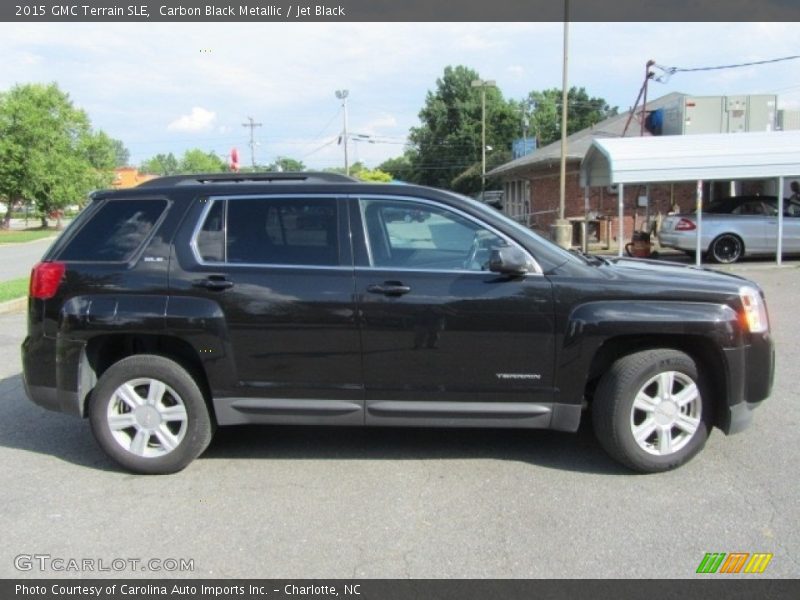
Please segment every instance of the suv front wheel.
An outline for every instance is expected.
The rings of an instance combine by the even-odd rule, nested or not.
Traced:
[[[210,442],[213,432],[213,427],[203,393],[189,373],[177,363],[164,357],[153,355],[136,355],[121,360],[108,368],[101,377],[92,393],[90,403],[90,420],[92,432],[102,449],[120,465],[134,472],[149,474],[166,474],[181,470],[204,451]]]
[[[711,405],[708,392],[694,360],[683,352],[667,349],[637,352],[617,360],[599,382],[592,407],[593,424],[597,438],[606,451],[618,461],[636,471],[650,473],[669,470],[684,464],[703,448],[711,427]]]

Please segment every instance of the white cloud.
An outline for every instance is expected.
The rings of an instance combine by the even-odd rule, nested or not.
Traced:
[[[193,107],[190,114],[181,116],[177,119],[171,122],[167,127],[167,131],[186,132],[190,133],[210,130],[216,118],[216,113],[200,107]]]

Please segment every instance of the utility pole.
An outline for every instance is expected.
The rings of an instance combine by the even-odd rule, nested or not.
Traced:
[[[553,239],[560,246],[568,249],[571,245],[571,226],[565,217],[566,185],[567,126],[568,122],[568,44],[569,22],[569,0],[564,0],[564,18],[563,51],[561,134],[560,181],[559,206],[559,217],[553,227]]]
[[[254,131],[255,127],[261,127],[263,123],[256,123],[252,117],[248,116],[248,123],[243,123],[242,126],[250,128],[250,140],[249,144],[251,152],[251,161],[254,171],[256,167],[255,156],[255,148]]]
[[[497,83],[493,80],[482,80],[478,79],[471,82],[471,86],[474,87],[481,88],[482,118],[482,135],[481,139],[482,153],[481,190],[482,194],[485,189],[486,161],[486,89],[489,87],[495,87]]]
[[[342,90],[338,90],[334,93],[338,99],[342,100],[343,114],[343,135],[344,157],[345,174],[349,176],[348,145],[348,131],[347,98],[349,94],[348,90],[344,89]]]

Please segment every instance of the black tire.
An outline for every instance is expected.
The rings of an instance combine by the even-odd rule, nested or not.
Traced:
[[[725,233],[714,239],[709,249],[709,253],[715,262],[723,264],[731,264],[736,262],[744,255],[744,244],[741,238],[734,234]]]
[[[702,449],[709,435],[713,418],[709,390],[693,359],[683,352],[669,349],[640,351],[617,360],[599,382],[592,405],[592,417],[596,437],[609,455],[632,470],[644,473],[654,473],[673,469],[687,462]],[[645,402],[636,399],[639,394],[646,399],[661,395],[662,381],[669,382],[670,396],[659,409],[657,403],[651,415],[638,407]],[[681,408],[675,399],[696,397]],[[697,427],[691,435],[683,427]],[[672,442],[675,434],[674,451],[667,451]],[[655,428],[652,433],[644,437],[651,425]],[[642,439],[638,442],[633,431],[641,434]]]
[[[154,355],[136,355],[121,360],[108,368],[99,380],[91,395],[89,406],[89,415],[92,432],[100,447],[118,464],[131,471],[144,474],[167,474],[182,470],[206,449],[212,438],[214,427],[203,392],[193,378],[181,365],[167,358]],[[132,402],[122,400],[132,394],[145,405],[150,403],[152,408],[131,409]],[[116,420],[121,424],[112,430],[111,420]],[[151,395],[159,398],[152,405],[148,399]],[[130,426],[124,426],[130,420]]]

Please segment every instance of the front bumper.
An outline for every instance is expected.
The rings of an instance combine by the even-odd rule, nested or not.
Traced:
[[[735,434],[747,428],[752,419],[752,411],[760,405],[770,395],[774,381],[775,358],[774,345],[771,335],[768,333],[752,335],[749,344],[740,348],[726,349],[725,352],[728,365],[728,403],[718,416],[717,425],[727,434]]]

